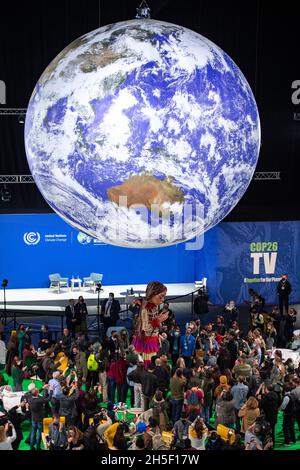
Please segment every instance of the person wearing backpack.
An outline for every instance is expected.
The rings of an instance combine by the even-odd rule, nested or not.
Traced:
[[[202,411],[202,407],[204,400],[204,395],[203,391],[196,386],[193,386],[191,389],[186,392],[185,396],[186,406],[186,410],[189,415],[189,418],[192,422],[199,415],[200,415]]]
[[[93,351],[88,355],[87,366],[87,372],[86,387],[86,391],[90,390],[91,386],[93,387],[97,385],[99,381],[99,373],[98,371],[99,367],[99,363],[97,362],[95,353]]]
[[[283,412],[283,424],[284,442],[284,446],[288,446],[291,444],[296,444],[296,441],[294,428],[295,406],[295,398],[291,395],[292,387],[288,382],[284,387],[284,392],[285,392],[283,400],[280,408]]]
[[[160,429],[158,425],[158,421],[154,418],[150,417],[149,420],[149,427],[147,431],[145,432],[144,437],[145,449],[148,450],[162,450],[166,449],[166,446],[164,441],[162,437]]]
[[[150,406],[153,410],[153,418],[156,419],[159,424],[160,431],[166,431],[169,423],[169,419],[167,409],[168,411],[168,404],[164,398],[163,397],[163,393],[159,390],[157,390],[151,402],[150,401]]]

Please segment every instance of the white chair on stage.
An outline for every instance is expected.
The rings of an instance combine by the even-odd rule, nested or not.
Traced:
[[[199,289],[203,287],[206,289],[207,285],[207,278],[205,277],[203,278],[201,279],[203,280],[199,280],[194,282],[195,290],[198,289]]]
[[[83,287],[88,287],[91,289],[93,289],[94,293],[96,292],[96,288],[97,284],[102,284],[103,276],[103,274],[95,273],[91,273],[89,277],[83,277]]]
[[[58,291],[59,294],[60,292],[60,288],[63,287],[67,287],[69,291],[69,278],[67,278],[61,277],[59,273],[54,273],[56,274],[51,274],[49,275],[50,285],[50,290],[53,289],[57,289]]]

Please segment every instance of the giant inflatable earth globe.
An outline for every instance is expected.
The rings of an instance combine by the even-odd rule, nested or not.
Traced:
[[[25,135],[26,152],[30,168],[36,183],[47,202],[64,220],[82,232],[104,242],[121,246],[146,248],[165,246],[191,240],[220,222],[234,207],[247,189],[254,172],[260,148],[260,125],[258,112],[254,97],[244,76],[228,55],[208,39],[184,27],[155,20],[131,20],[106,26],[84,35],[65,48],[47,67],[34,89],[26,114]]]

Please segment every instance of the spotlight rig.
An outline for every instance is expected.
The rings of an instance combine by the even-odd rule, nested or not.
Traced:
[[[143,0],[139,6],[139,7],[136,8],[137,13],[135,18],[138,19],[150,19],[150,14],[151,10],[149,6],[146,1],[147,0]]]

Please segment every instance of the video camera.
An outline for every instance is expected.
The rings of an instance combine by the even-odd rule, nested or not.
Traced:
[[[264,447],[271,439],[272,441],[271,431],[271,427],[268,421],[266,421],[264,414],[261,414],[261,415],[257,417],[254,424],[255,424],[254,429],[255,434],[260,438]]]

